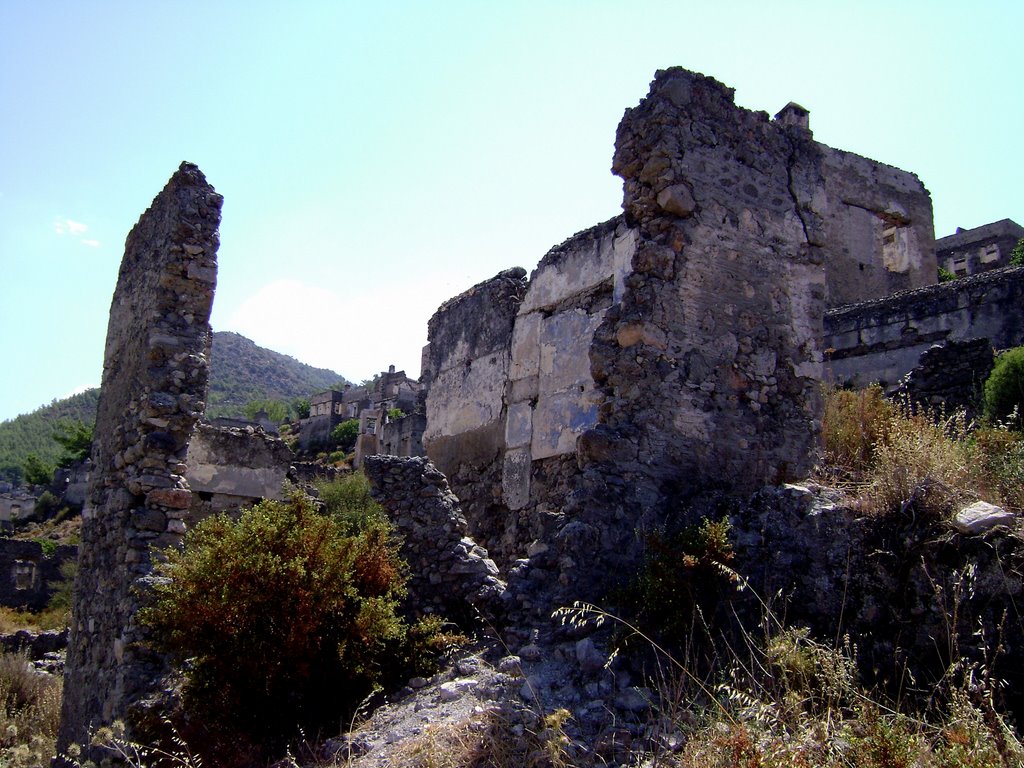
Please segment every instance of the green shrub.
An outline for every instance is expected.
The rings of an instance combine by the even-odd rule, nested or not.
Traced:
[[[1024,347],[1016,347],[1005,352],[998,357],[991,373],[984,386],[984,416],[990,422],[1008,422],[1010,426],[1018,430],[1024,428]]]
[[[325,506],[325,511],[341,525],[343,530],[349,533],[364,529],[370,525],[383,522],[386,518],[383,510],[371,496],[369,481],[361,471],[328,481],[320,480],[315,483],[319,499]]]
[[[1017,242],[1017,243],[1011,252],[1009,263],[1012,266],[1024,266],[1024,237]]]
[[[944,267],[940,266],[938,268],[938,282],[941,283],[948,282],[956,279],[956,274]]]
[[[355,444],[359,431],[359,419],[349,419],[338,424],[331,432],[331,438],[340,449],[346,452],[351,451]]]
[[[369,693],[403,642],[406,628],[394,611],[404,589],[402,566],[386,525],[375,517],[352,533],[335,518],[320,514],[310,499],[297,495],[287,502],[263,502],[245,513],[237,523],[222,515],[206,519],[188,532],[183,551],[170,551],[162,572],[170,581],[155,587],[154,603],[142,612],[143,621],[153,629],[157,646],[187,665],[186,709],[207,725],[204,737],[229,749],[247,743],[269,758],[302,730],[309,736],[336,726]],[[228,758],[222,754],[212,761],[217,765]]]
[[[46,520],[55,515],[61,507],[60,499],[49,490],[42,492],[36,501],[34,509],[34,517],[39,520]]]

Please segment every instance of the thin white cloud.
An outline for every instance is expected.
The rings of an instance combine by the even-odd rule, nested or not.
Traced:
[[[99,385],[95,384],[86,384],[77,387],[63,395],[60,399],[66,399],[78,394],[80,394],[90,389],[96,388]]]
[[[81,236],[88,232],[89,228],[87,224],[67,218],[59,217],[53,221],[53,230],[59,237],[68,234],[79,239],[79,242],[89,247],[95,248],[101,245],[100,241],[94,238],[85,238]]]

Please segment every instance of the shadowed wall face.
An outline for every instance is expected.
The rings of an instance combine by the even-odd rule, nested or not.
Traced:
[[[163,668],[162,659],[144,648],[145,633],[135,617],[153,572],[153,550],[180,544],[192,495],[185,478],[187,446],[205,406],[211,333],[209,321],[216,280],[216,256],[222,199],[195,165],[183,163],[129,234],[110,311],[102,382],[93,449],[94,466],[84,510],[78,575],[65,682],[59,750],[73,743],[88,744],[89,731],[123,717],[131,724],[131,705],[141,700]]]

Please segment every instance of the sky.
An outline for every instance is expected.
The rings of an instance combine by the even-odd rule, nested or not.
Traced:
[[[1019,44],[1024,8],[1019,0],[860,2],[568,0],[390,2],[217,0],[194,1],[0,0],[0,421],[100,382],[107,317],[126,235],[183,159],[197,164],[224,199],[213,326],[358,382],[393,364],[418,377],[428,319],[443,301],[513,265],[532,270],[549,247],[621,212],[621,182],[609,172],[616,127],[624,111],[645,96],[656,69],[678,65],[710,75],[736,89],[737,104],[774,114],[791,100],[809,109],[816,140],[917,173],[933,197],[936,236],[1009,217],[1024,225],[1022,57]]]

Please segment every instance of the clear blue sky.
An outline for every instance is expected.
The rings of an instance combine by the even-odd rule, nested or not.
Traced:
[[[509,266],[533,267],[549,247],[620,212],[621,184],[609,171],[617,121],[646,94],[654,70],[677,64],[712,76],[735,88],[738,104],[773,114],[791,99],[809,108],[816,139],[917,173],[933,195],[937,236],[1007,217],[1024,224],[1021,151],[1024,2],[962,2],[687,2],[548,0],[541,2],[138,2],[0,0],[0,351],[0,420],[17,415],[100,380],[106,320],[126,234],[182,160],[196,161],[225,199],[213,328],[237,331],[269,347],[359,381],[393,363],[416,376],[428,317],[443,300]]]

